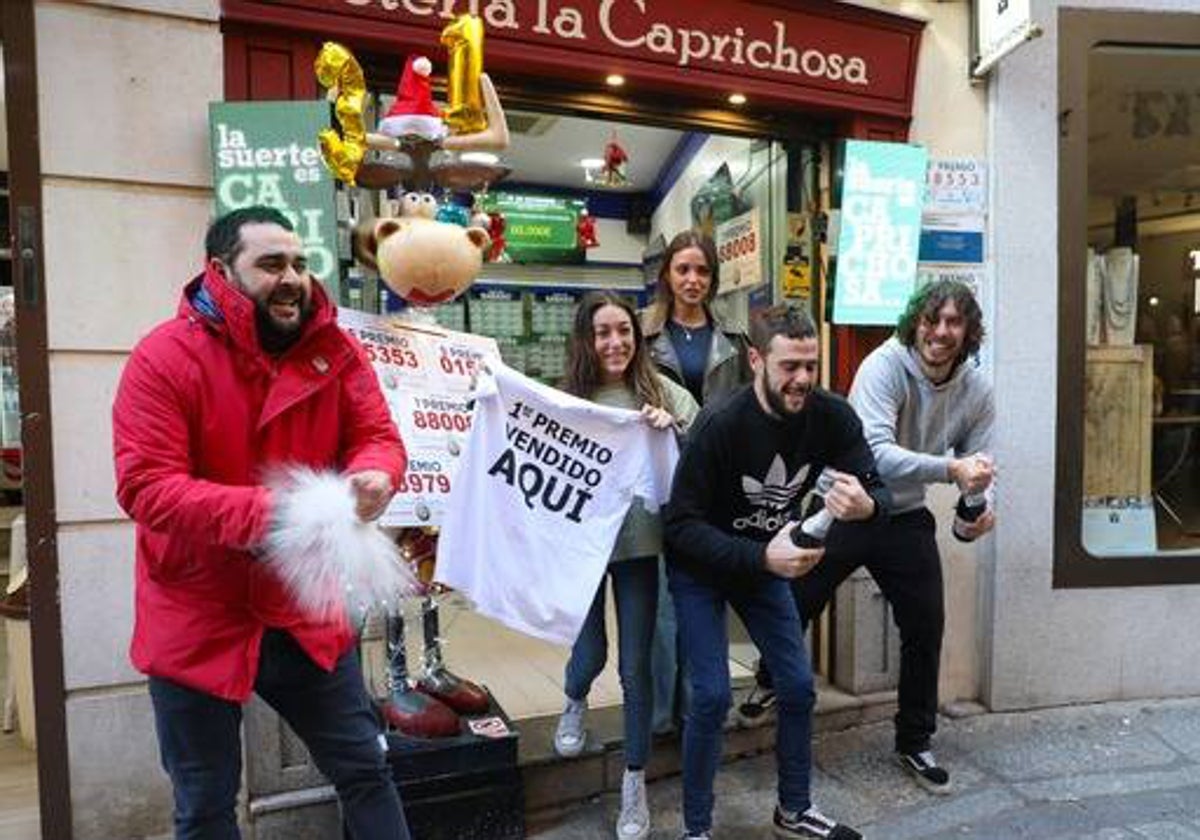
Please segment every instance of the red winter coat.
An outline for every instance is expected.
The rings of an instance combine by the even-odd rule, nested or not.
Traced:
[[[253,302],[211,271],[185,287],[177,318],[159,326],[139,343],[125,367],[112,413],[118,502],[137,524],[136,613],[130,657],[138,670],[234,701],[247,700],[255,684],[261,637],[266,627],[287,629],[316,663],[327,670],[354,644],[354,631],[344,619],[321,623],[304,618],[293,607],[279,583],[250,552],[264,536],[271,510],[270,492],[261,484],[264,473],[279,465],[298,464],[350,472],[380,468],[397,482],[405,466],[405,453],[373,371],[358,344],[337,327],[334,308],[319,285],[313,284],[314,313],[298,342],[278,359],[266,355],[258,344]]]

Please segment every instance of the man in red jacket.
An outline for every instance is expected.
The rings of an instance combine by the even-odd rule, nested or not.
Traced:
[[[123,373],[112,414],[118,502],[137,524],[136,611],[130,658],[148,677],[163,765],[174,784],[176,838],[237,838],[236,802],[241,772],[241,706],[254,690],[274,707],[305,742],[317,766],[336,787],[350,838],[406,840],[409,836],[355,652],[355,631],[344,617],[318,621],[299,611],[255,554],[272,522],[272,494],[263,477],[282,465],[338,470],[350,477],[360,518],[371,521],[383,512],[405,467],[405,452],[373,372],[360,347],[337,326],[335,307],[308,271],[301,243],[288,219],[273,208],[249,207],[217,218],[206,235],[206,270],[185,287],[176,318],[161,324],[137,345]]]

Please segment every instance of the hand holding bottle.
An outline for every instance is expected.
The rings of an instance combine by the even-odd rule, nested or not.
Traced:
[[[994,465],[991,457],[984,453],[976,453],[965,457],[952,459],[948,468],[949,478],[956,484],[963,495],[980,495],[990,486],[994,476]]]
[[[764,566],[767,571],[785,579],[794,579],[808,573],[824,556],[823,544],[813,547],[801,547],[796,540],[796,535],[800,529],[800,523],[792,521],[785,525],[767,544],[764,555]]]
[[[988,501],[986,493],[994,477],[994,466],[991,458],[982,452],[963,459],[956,459],[951,466],[951,474],[962,492],[958,501],[952,533],[960,541],[969,542],[988,532],[994,526],[994,514],[988,510]]]

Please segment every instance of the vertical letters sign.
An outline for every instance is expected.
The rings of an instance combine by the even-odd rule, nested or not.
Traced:
[[[846,141],[843,167],[840,230],[837,251],[833,322],[839,324],[894,325],[915,285],[928,152],[921,147],[903,144],[862,141]]]
[[[311,271],[321,281],[334,300],[338,300],[337,229],[333,179],[321,159],[317,138],[319,130],[329,127],[330,111],[326,102],[265,102],[257,103],[211,103],[209,111],[215,206],[217,215],[250,205],[265,205],[278,209],[291,220],[306,250]]]

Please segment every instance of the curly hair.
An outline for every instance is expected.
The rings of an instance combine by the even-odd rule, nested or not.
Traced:
[[[633,355],[624,373],[624,383],[637,397],[641,404],[648,404],[658,408],[665,408],[665,397],[645,344],[643,331],[635,310],[629,301],[611,292],[589,292],[581,301],[576,311],[572,333],[569,339],[565,374],[561,388],[571,394],[589,399],[601,384],[600,362],[595,349],[594,315],[603,306],[614,306],[624,311],[631,321],[633,332]]]
[[[985,336],[981,309],[970,287],[959,281],[946,279],[934,282],[920,288],[910,298],[903,313],[897,323],[897,337],[904,346],[911,347],[915,344],[917,329],[921,323],[930,324],[936,323],[939,311],[948,303],[952,302],[964,320],[966,328],[961,356],[957,361],[977,356]]]

